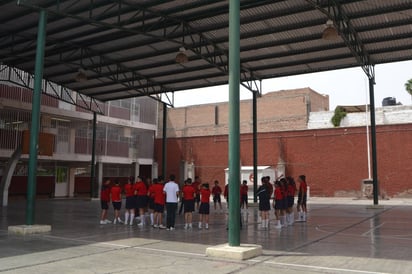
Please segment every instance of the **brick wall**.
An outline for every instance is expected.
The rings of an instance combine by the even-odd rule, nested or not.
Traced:
[[[366,134],[364,127],[342,128],[258,133],[258,165],[276,166],[281,150],[283,152],[287,175],[296,177],[302,174],[306,174],[312,195],[318,196],[353,195],[361,191],[361,180],[368,177]],[[412,173],[412,166],[409,164],[412,160],[412,124],[405,124],[401,125],[383,125],[377,127],[378,176],[381,190],[391,196],[402,194],[411,189],[409,178]],[[182,160],[194,161],[196,175],[201,175],[203,182],[211,182],[217,178],[223,185],[224,179],[224,170],[228,165],[228,142],[227,135],[218,135],[186,138],[169,138],[167,144],[167,174],[175,173],[179,179],[179,165]],[[241,164],[245,166],[253,165],[253,151],[251,134],[241,134]],[[161,171],[161,139],[157,139],[155,145],[155,156]]]

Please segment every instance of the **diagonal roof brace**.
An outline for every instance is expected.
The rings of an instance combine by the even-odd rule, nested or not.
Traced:
[[[90,111],[95,112],[99,114],[104,114],[104,111],[98,101],[93,98],[84,95],[80,93],[76,93],[77,98],[73,95],[71,90],[47,80],[43,80],[42,90],[42,94],[49,96],[70,104],[81,108]],[[16,68],[4,65],[0,65],[0,82],[8,82],[14,85],[33,90],[34,80],[34,75],[20,70]]]
[[[374,79],[375,75],[374,66],[373,62],[370,59],[369,55],[364,46],[357,33],[353,27],[351,23],[349,18],[343,10],[339,1],[337,0],[305,0],[310,4],[323,13],[331,20],[334,22],[335,26],[340,34],[346,45],[350,50],[369,79]]]
[[[88,3],[84,1],[76,1],[69,7],[71,8],[80,3],[89,11],[86,16],[70,13],[70,9],[63,10],[59,3],[61,2],[56,0],[56,4],[49,7],[43,7],[26,0],[19,0],[18,3],[23,6],[38,10],[43,9],[52,14],[59,16],[68,17],[86,22],[93,25],[111,29],[116,29],[130,33],[143,35],[163,41],[170,41],[189,49],[199,57],[218,69],[224,74],[228,75],[228,55],[227,50],[221,49],[217,45],[193,28],[183,20],[168,16],[151,10],[145,6],[122,2],[122,5],[113,4],[110,9],[118,9],[120,15],[125,5],[133,8],[136,15],[142,16],[143,27],[126,27],[131,20],[118,15],[116,23],[111,24],[95,19],[99,17],[98,10],[94,10],[94,4],[92,0]],[[245,83],[241,82],[241,85],[253,92],[262,92],[258,89],[261,85],[250,83],[261,79],[247,68],[241,65],[241,81],[246,81]]]

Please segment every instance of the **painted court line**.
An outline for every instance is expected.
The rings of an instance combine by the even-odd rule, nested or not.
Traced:
[[[382,224],[372,227],[371,229],[362,234],[362,236],[365,236],[369,234],[376,229],[381,227],[386,223],[382,223]]]
[[[75,241],[90,244],[97,245],[110,246],[118,248],[130,248],[144,250],[159,252],[169,253],[176,254],[184,255],[199,256],[204,257],[207,255],[203,254],[195,253],[179,251],[168,250],[162,249],[152,248],[137,246],[133,246],[121,244],[117,244],[108,242],[100,242],[84,240],[75,239],[63,237],[53,236],[47,236],[48,238],[63,239],[61,240]],[[149,244],[158,243],[160,242],[153,242]]]
[[[131,248],[138,249],[152,251],[168,253],[184,255],[188,255],[204,257],[207,255],[203,254],[187,252],[177,251],[161,249],[153,248],[144,247],[140,247],[136,246]]]
[[[267,264],[272,264],[282,266],[287,266],[301,268],[307,268],[321,270],[333,271],[333,272],[337,271],[342,272],[356,273],[369,274],[391,274],[389,273],[384,272],[366,271],[360,270],[344,269],[340,268],[326,267],[310,265],[295,264],[287,263],[274,262],[266,261],[268,262],[263,262]]]

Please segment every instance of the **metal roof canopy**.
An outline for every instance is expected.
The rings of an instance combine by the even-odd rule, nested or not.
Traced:
[[[0,61],[5,65],[34,74],[38,15],[38,10],[47,10],[48,16],[43,79],[100,101],[106,101],[143,96],[149,96],[172,105],[174,103],[165,95],[170,92],[224,84],[228,83],[228,23],[229,1],[205,0],[162,0],[120,1],[98,0],[43,0],[35,1],[21,0],[17,1],[1,1],[0,28]],[[263,0],[242,0],[240,4],[240,63],[242,85],[254,92],[260,92],[260,80],[277,77],[361,66],[370,79],[374,77],[373,65],[412,59],[412,1],[408,0],[289,0],[285,1]],[[335,40],[325,40],[321,38],[327,19],[332,19],[341,36]],[[189,62],[178,64],[175,60],[176,55],[183,46]],[[76,76],[80,69],[88,77],[76,82]]]

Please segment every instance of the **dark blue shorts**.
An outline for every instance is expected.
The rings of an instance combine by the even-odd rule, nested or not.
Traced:
[[[298,202],[296,202],[300,205],[306,205],[307,197],[307,195],[305,194],[303,195],[299,195],[298,198]]]
[[[259,210],[262,211],[269,211],[270,209],[270,201],[269,199],[265,199],[263,200],[259,200]]]
[[[140,209],[141,208],[146,208],[148,203],[148,196],[144,195],[138,195],[137,198],[136,207]]]
[[[208,203],[201,203],[199,209],[199,214],[209,214],[210,212],[210,204]]]
[[[109,209],[109,202],[105,201],[101,201],[101,209],[105,209],[105,210]]]
[[[183,200],[184,206],[184,213],[193,212],[194,210],[194,202],[193,198],[192,200],[185,200],[187,199]]]
[[[120,210],[121,208],[121,201],[119,202],[112,202],[113,208],[116,210]]]
[[[164,211],[164,205],[159,204],[155,203],[154,204],[154,211],[158,213],[163,213]]]
[[[130,197],[126,197],[126,203],[125,208],[128,209],[135,209],[136,205],[136,197],[134,196],[128,196]]]
[[[218,193],[218,195],[214,195],[213,198],[213,202],[216,203],[216,202],[221,203],[221,197]]]
[[[275,210],[283,210],[287,208],[287,203],[286,205],[285,199],[281,199],[283,200],[275,200]]]
[[[287,206],[288,208],[293,207],[294,203],[294,196],[287,196]]]

